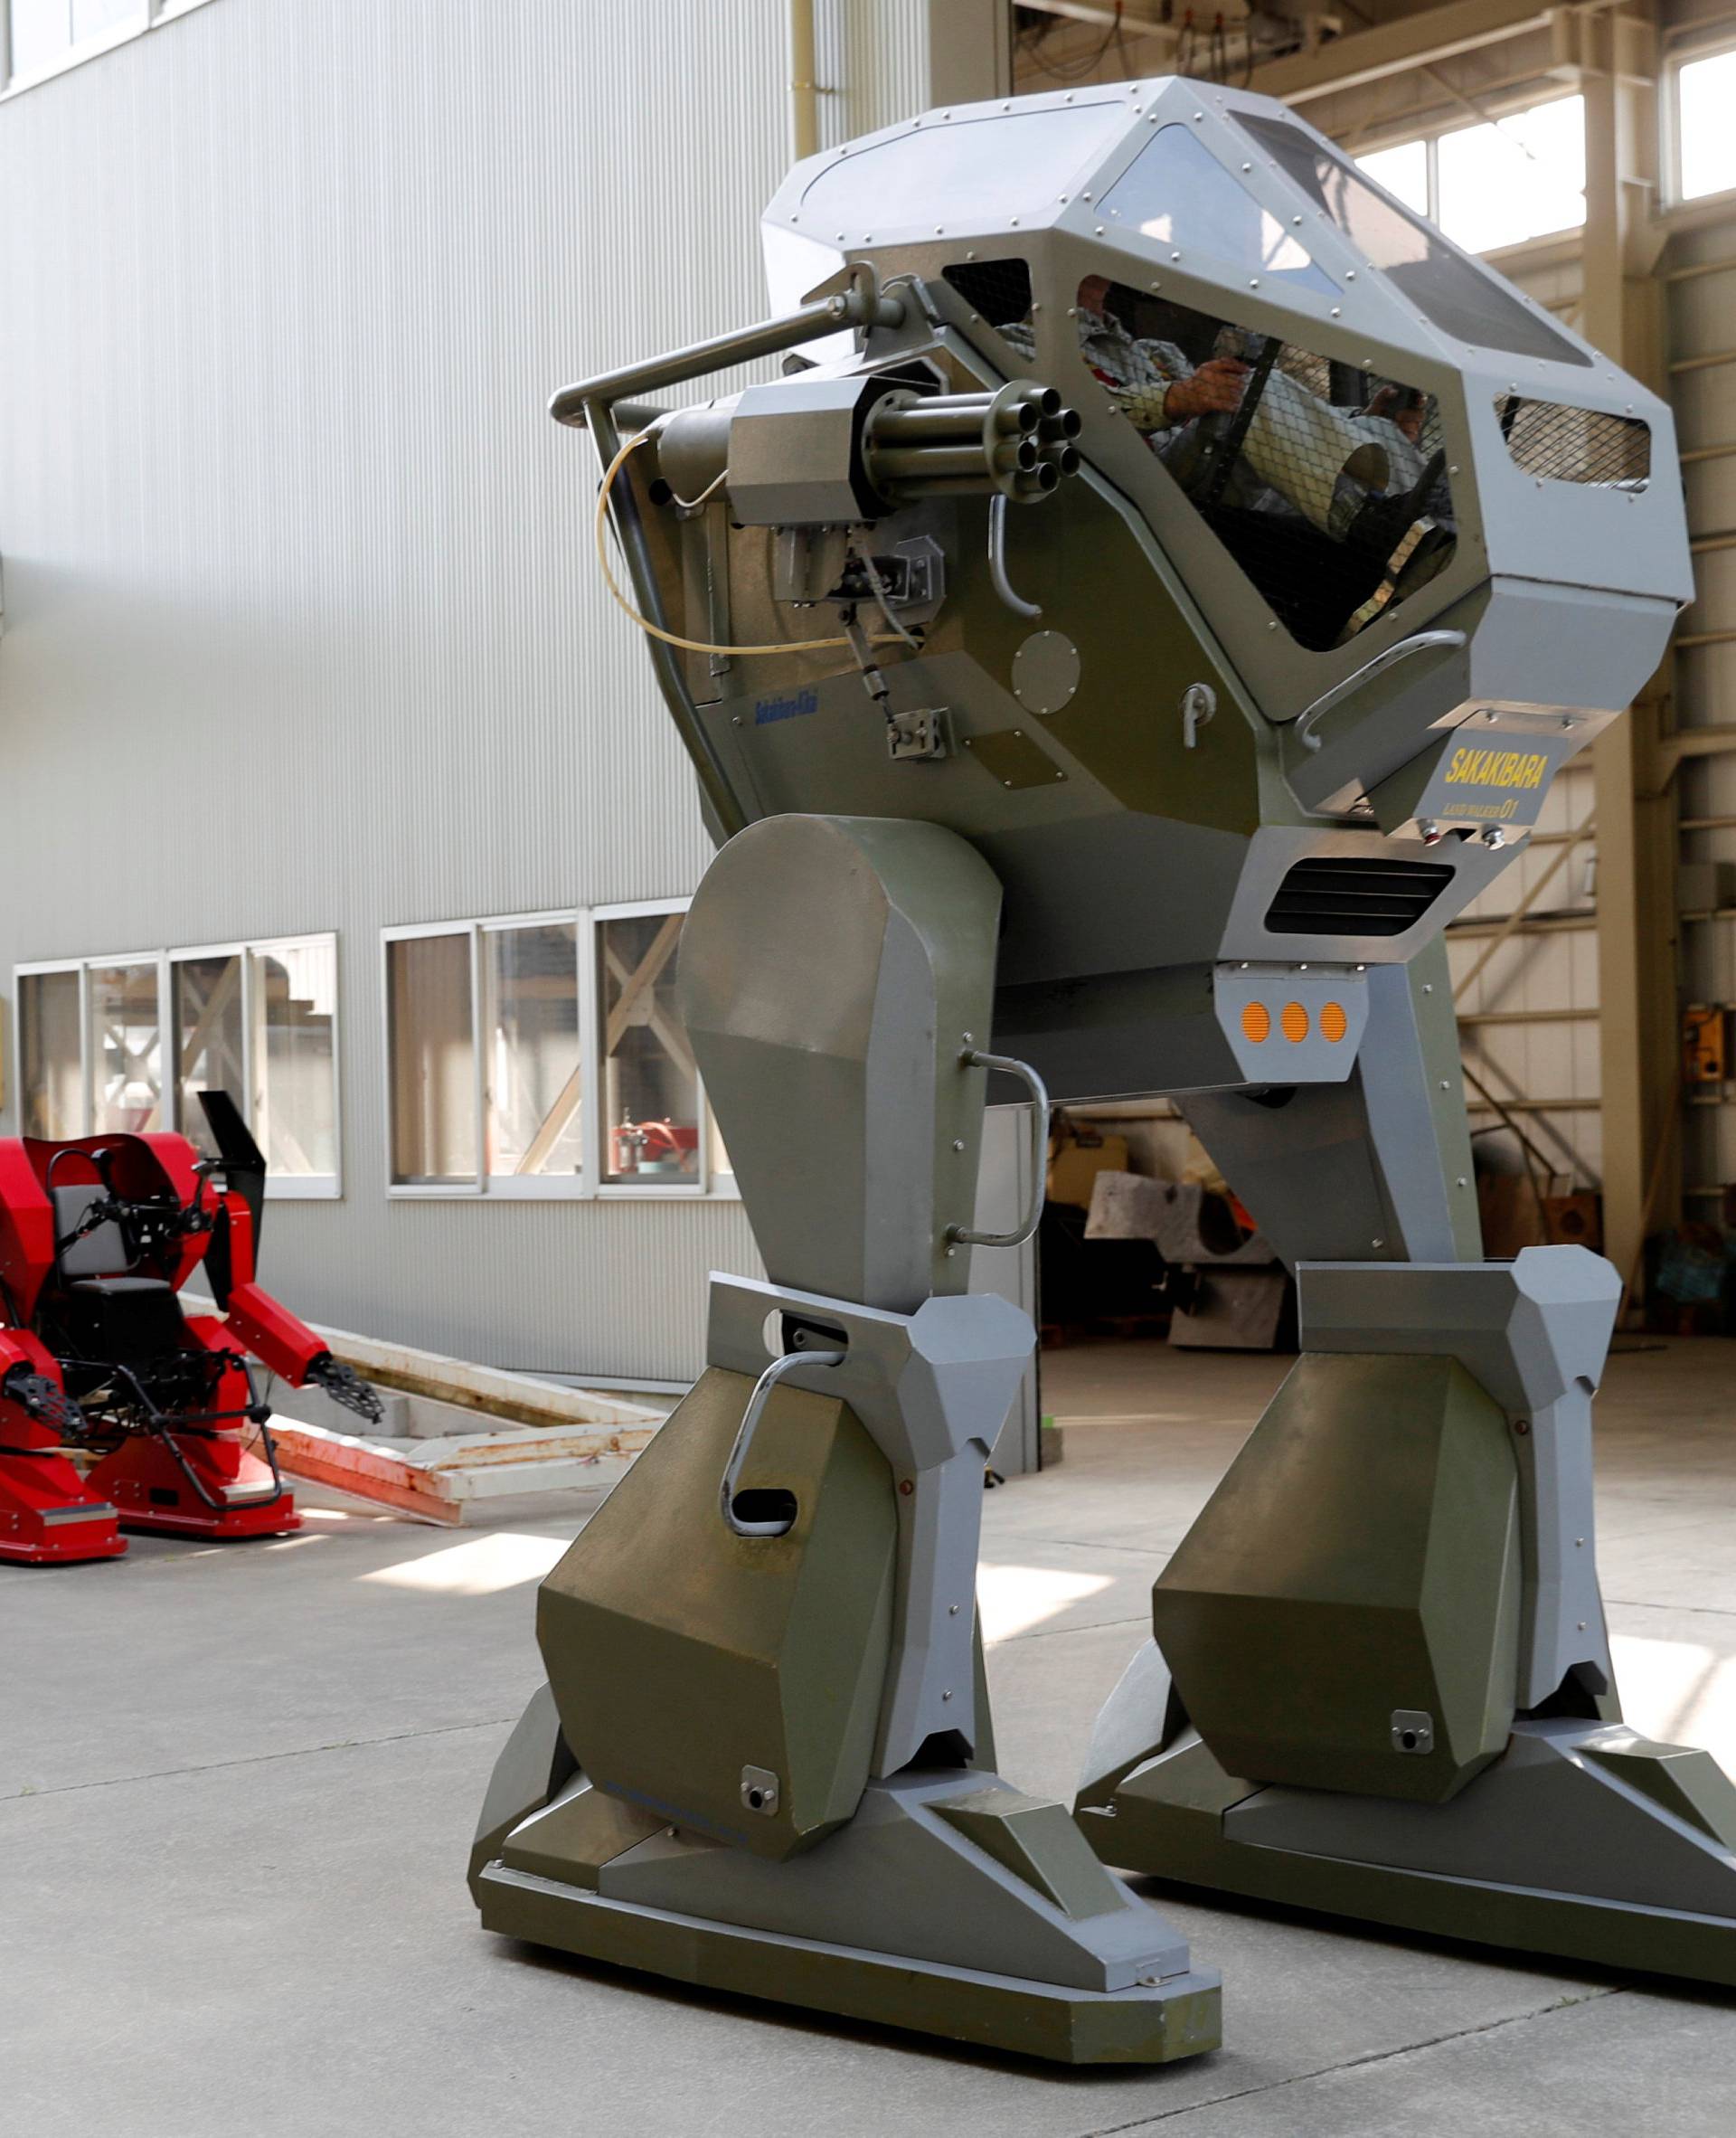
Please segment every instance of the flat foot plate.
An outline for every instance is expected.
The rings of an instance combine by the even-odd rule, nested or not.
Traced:
[[[119,1528],[125,1532],[237,1541],[290,1535],[302,1528],[302,1517],[295,1510],[285,1511],[241,1509],[226,1515],[185,1514],[126,1509],[119,1514]]]
[[[1176,1884],[1314,1910],[1362,1922],[1545,1956],[1736,1988],[1736,1919],[1403,1868],[1232,1840],[1207,1831],[1207,1821],[1184,1812],[1166,1820],[1145,1804],[1125,1803],[1112,1816],[1101,1809],[1079,1808],[1076,1820],[1104,1864]]]
[[[479,1889],[484,1927],[551,1947],[717,1991],[745,1994],[846,2018],[896,2026],[985,2048],[1071,2064],[1169,2062],[1210,2051],[1221,2044],[1221,1992],[1216,1974],[1199,1971],[1115,1992],[1096,1992],[970,1971],[722,1924],[604,1897],[495,1862],[481,1872]]]

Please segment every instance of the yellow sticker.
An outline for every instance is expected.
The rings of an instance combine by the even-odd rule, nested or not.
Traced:
[[[1544,753],[1486,748],[1459,748],[1454,752],[1444,776],[1445,784],[1467,784],[1500,789],[1533,790],[1541,787],[1549,772],[1550,758]]]

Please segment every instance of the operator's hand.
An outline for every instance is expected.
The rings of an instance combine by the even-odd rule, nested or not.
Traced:
[[[1166,421],[1177,422],[1209,414],[1232,412],[1239,407],[1250,366],[1231,357],[1213,357],[1202,364],[1189,378],[1175,382],[1168,389],[1164,404]]]
[[[1389,383],[1379,388],[1371,399],[1363,412],[1366,416],[1388,420],[1411,442],[1417,442],[1423,426],[1424,410],[1421,398],[1410,390]]]

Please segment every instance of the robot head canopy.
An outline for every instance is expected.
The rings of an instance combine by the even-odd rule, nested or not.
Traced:
[[[1481,889],[1537,814],[1552,774],[1644,686],[1691,582],[1666,406],[1382,190],[1281,106],[1241,92],[1174,80],[1085,90],[928,115],[798,166],[766,213],[767,259],[782,317],[561,390],[552,412],[581,423],[635,395],[783,353],[785,375],[697,406],[646,412],[626,443],[605,414],[599,554],[612,502],[661,680],[721,834],[789,811],[929,819],[978,843],[1006,894],[1003,990],[1103,981],[1092,1013],[1128,1034],[1128,1081],[1074,1089],[1172,1088],[1220,1081],[1221,1065],[1146,1060],[1136,975],[1217,961],[1402,961]]]
[[[1675,455],[1668,409],[1533,302],[1378,187],[1324,137],[1269,99],[1171,78],[935,112],[806,162],[790,174],[762,224],[773,298],[792,300],[847,259],[871,259],[882,278],[918,277],[948,339],[987,376],[1034,374],[1079,402],[1085,459],[1136,505],[1269,718],[1290,718],[1383,648],[1444,618],[1467,632],[1464,693],[1517,705],[1618,709],[1644,684],[1690,584],[1680,499],[1651,476]]]

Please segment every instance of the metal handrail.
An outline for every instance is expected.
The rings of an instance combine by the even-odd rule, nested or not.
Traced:
[[[1322,739],[1312,731],[1312,725],[1365,683],[1415,653],[1431,648],[1461,648],[1467,643],[1467,633],[1454,629],[1420,631],[1383,650],[1318,697],[1295,719],[1293,730],[1307,750],[1316,751],[1322,747]]]
[[[1039,618],[1043,612],[1041,605],[1025,600],[1014,590],[1007,576],[1005,553],[1005,530],[1008,499],[1004,492],[997,491],[990,500],[988,514],[987,561],[994,591],[1007,609],[1015,614],[1027,619]]]
[[[787,1374],[800,1365],[814,1365],[831,1367],[842,1363],[846,1354],[841,1350],[816,1351],[793,1350],[771,1360],[758,1378],[746,1407],[720,1486],[720,1507],[725,1524],[737,1537],[772,1537],[788,1533],[791,1521],[742,1521],[733,1509],[741,1472],[771,1392]]]
[[[1045,1083],[1032,1066],[1015,1058],[969,1049],[960,1054],[961,1065],[1004,1071],[1024,1083],[1031,1093],[1033,1134],[1031,1200],[1025,1217],[1019,1226],[1005,1234],[978,1232],[956,1225],[947,1226],[946,1236],[948,1243],[994,1247],[1018,1247],[1030,1239],[1037,1229],[1046,1197],[1046,1176],[1050,1102]]]
[[[877,278],[867,262],[857,262],[849,270],[850,287],[816,298],[792,313],[716,336],[670,353],[568,385],[555,393],[548,405],[553,420],[578,428],[587,427],[593,403],[609,408],[630,395],[659,391],[737,364],[779,353],[822,334],[854,326],[898,326],[906,317],[902,300],[882,294]]]

